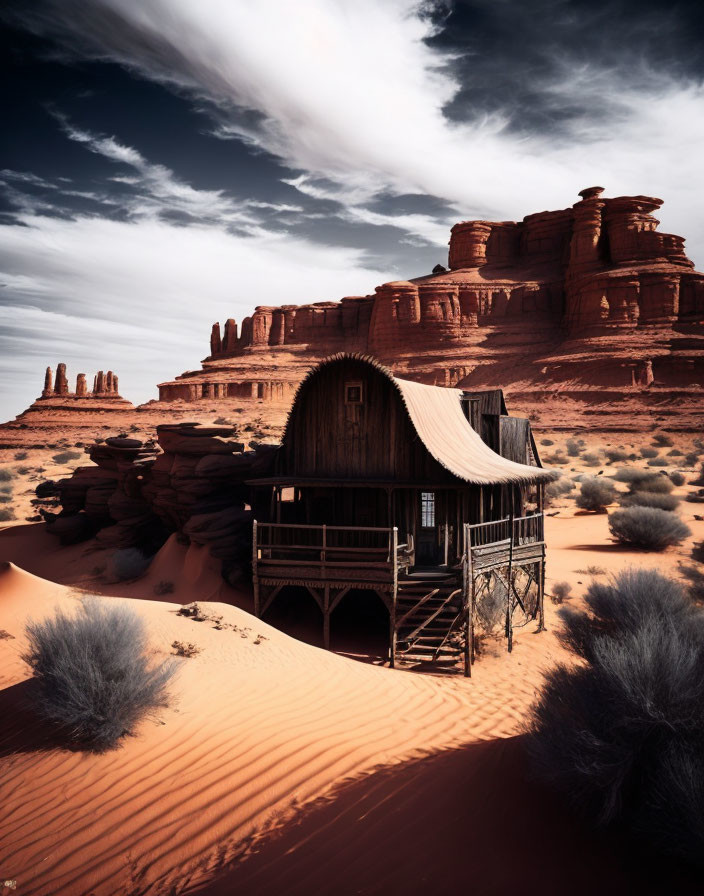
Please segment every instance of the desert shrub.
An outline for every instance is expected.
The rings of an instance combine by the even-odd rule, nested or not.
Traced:
[[[681,472],[675,471],[669,474],[670,481],[677,487],[684,485],[685,481],[684,475]]]
[[[630,483],[636,482],[643,478],[647,478],[653,474],[634,467],[619,467],[612,477],[614,479],[619,482]]]
[[[585,569],[581,569],[574,571],[578,574],[582,574],[594,576],[607,574],[607,570],[603,568],[596,565],[588,565]]]
[[[699,564],[685,564],[680,567],[680,571],[687,581],[686,588],[689,595],[692,600],[699,604],[704,604],[704,568]]]
[[[664,473],[649,471],[632,470],[627,476],[620,477],[618,473],[613,478],[619,481],[623,481],[628,482],[630,491],[642,490],[652,492],[669,493],[673,490],[674,486],[670,478]]]
[[[571,584],[565,581],[553,584],[551,591],[551,598],[554,603],[560,604],[569,597],[572,590]]]
[[[672,449],[666,453],[666,456],[671,457],[680,457],[684,456],[684,452],[676,448]]]
[[[148,652],[146,629],[141,619],[130,610],[93,599],[81,601],[76,615],[70,617],[58,608],[52,618],[27,624],[28,649],[23,658],[30,666],[39,683],[38,709],[42,716],[60,727],[71,740],[87,748],[99,751],[114,747],[124,735],[132,732],[136,724],[146,715],[167,703],[167,687],[176,669],[172,660],[154,664]]]
[[[27,451],[19,451],[14,453],[14,460],[18,461],[27,459],[28,455]]]
[[[13,495],[6,493],[0,493],[0,504],[7,504],[13,502]]]
[[[649,550],[663,550],[669,546],[678,544],[692,533],[689,527],[673,512],[651,507],[635,506],[616,511],[609,515],[609,528],[614,537],[620,542]]]
[[[664,447],[672,447],[673,443],[672,439],[664,433],[659,433],[654,436],[653,440],[653,444],[657,446]]]
[[[564,465],[569,463],[569,458],[565,454],[560,451],[553,454],[546,455],[544,459],[547,464],[552,465]]]
[[[629,454],[623,450],[614,448],[610,448],[605,450],[605,455],[609,463],[614,463],[623,462],[629,459]]]
[[[554,445],[554,441],[550,439],[546,438],[542,438],[540,442],[541,445],[546,447]]]
[[[162,580],[155,585],[153,590],[156,595],[162,596],[168,594],[174,593],[174,584],[172,581]]]
[[[14,511],[10,508],[0,507],[0,522],[8,522],[12,521],[16,519]]]
[[[16,468],[19,475],[26,475],[32,471],[32,467],[27,465],[21,465]]]
[[[616,489],[611,480],[593,477],[583,479],[580,485],[580,491],[576,498],[576,505],[582,509],[592,511],[601,512],[616,499]]]
[[[17,472],[13,468],[7,467],[0,467],[0,482],[9,482],[13,480],[17,477]]]
[[[602,459],[600,454],[593,452],[586,452],[582,457],[582,461],[588,466],[592,467],[597,466],[602,463]]]
[[[529,754],[538,775],[561,790],[579,813],[598,825],[617,824],[661,850],[701,863],[704,855],[704,825],[701,812],[704,795],[704,613],[693,605],[678,584],[650,570],[631,570],[620,574],[611,584],[591,583],[586,596],[588,614],[565,608],[560,612],[564,622],[562,641],[585,661],[579,665],[559,665],[548,673],[545,686],[532,711],[527,740]]]
[[[642,447],[641,450],[641,457],[648,459],[657,457],[659,453],[658,449],[649,447]]]
[[[52,456],[53,461],[58,464],[64,464],[82,457],[82,452],[68,450],[66,451],[60,452]]]
[[[107,576],[111,581],[120,582],[138,578],[145,572],[151,562],[151,558],[135,547],[117,549],[109,558],[107,569]]]
[[[698,475],[696,478],[690,481],[690,485],[700,485],[704,486],[704,464],[702,464]]]
[[[632,506],[638,506],[659,508],[663,510],[672,511],[676,509],[680,502],[680,499],[676,495],[638,490],[623,497],[620,503],[623,507]]]
[[[684,463],[687,467],[691,468],[695,466],[698,461],[699,457],[699,452],[690,452],[684,455]]]
[[[648,460],[647,462],[649,467],[664,467],[668,466],[668,462],[667,458],[661,457],[656,457]]]
[[[505,584],[500,579],[494,579],[488,588],[481,593],[475,605],[475,618],[482,633],[489,634],[504,624],[507,610],[507,590]]]
[[[581,451],[581,447],[579,443],[576,439],[572,438],[568,439],[566,444],[567,454],[571,457],[578,457]]]
[[[685,497],[685,501],[692,503],[704,503],[704,489],[700,489],[696,492],[689,492]]]
[[[575,483],[565,476],[560,476],[560,478],[548,484],[545,488],[545,497],[548,504],[560,497],[567,495],[575,489]]]

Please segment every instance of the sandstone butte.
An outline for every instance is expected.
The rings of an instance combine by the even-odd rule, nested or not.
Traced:
[[[631,406],[653,408],[678,398],[679,426],[695,425],[704,383],[704,279],[684,252],[684,238],[659,232],[654,212],[663,201],[645,196],[603,197],[601,186],[581,190],[580,201],[570,208],[531,214],[519,222],[465,221],[450,230],[448,269],[438,265],[430,275],[379,285],[373,294],[305,305],[260,306],[238,326],[233,318],[212,327],[209,355],[200,368],[159,384],[160,403],[258,399],[271,406],[288,405],[298,383],[312,364],[335,351],[359,351],[375,356],[399,375],[433,384],[471,388],[502,386],[518,410],[556,397],[574,426],[574,413],[605,401],[621,402],[618,417]],[[560,425],[557,411],[551,424]]]
[[[521,222],[464,221],[451,227],[448,267],[437,265],[430,275],[378,285],[373,294],[304,305],[259,306],[238,326],[234,319],[212,325],[209,354],[200,368],[158,385],[160,398],[136,409],[119,395],[116,375],[98,373],[90,393],[80,373],[74,393],[69,392],[65,366],[59,364],[54,382],[49,368],[43,393],[26,412],[0,427],[0,446],[38,445],[66,429],[92,436],[98,418],[102,429],[144,430],[145,438],[159,422],[185,420],[209,423],[219,414],[240,413],[242,423],[256,421],[261,435],[278,436],[296,387],[311,366],[337,351],[357,351],[376,357],[400,376],[433,384],[468,388],[503,387],[514,413],[539,418],[542,430],[565,431],[585,425],[598,431],[646,430],[658,425],[681,431],[701,431],[704,419],[704,279],[684,252],[684,238],[659,232],[654,212],[663,201],[642,195],[604,198],[602,187],[590,187],[571,208],[528,215]]]

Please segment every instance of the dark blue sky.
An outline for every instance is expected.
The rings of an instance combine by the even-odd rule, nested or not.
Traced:
[[[0,154],[0,418],[20,412],[40,391],[43,367],[65,360],[71,376],[103,367],[118,370],[124,395],[139,402],[155,395],[154,384],[194,365],[206,354],[211,321],[249,313],[256,304],[314,301],[370,292],[385,279],[416,276],[445,261],[450,224],[465,218],[517,219],[536,210],[572,205],[580,188],[601,182],[609,194],[646,193],[663,197],[662,227],[686,235],[691,257],[704,262],[704,226],[697,211],[704,118],[704,37],[697,3],[580,2],[556,0],[419,3],[408,0],[264,0],[260,3],[210,0],[42,0],[35,4],[6,4],[0,50],[3,134]]]

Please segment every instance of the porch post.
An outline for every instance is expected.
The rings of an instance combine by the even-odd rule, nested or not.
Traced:
[[[395,668],[396,646],[396,611],[398,587],[398,529],[395,525],[392,530],[391,548],[392,560],[392,589],[390,613],[390,653],[389,662],[390,668]]]
[[[512,572],[513,559],[514,537],[514,516],[512,511],[509,517],[509,531],[510,535],[509,550],[508,576],[507,599],[506,631],[505,633],[508,640],[508,651],[512,653],[512,642],[513,638],[512,623],[513,595]]]
[[[324,638],[324,648],[329,651],[330,647],[330,587],[326,581],[324,588],[323,606]]]
[[[258,547],[257,543],[258,539],[257,522],[256,518],[253,522],[252,560],[253,591],[254,599],[254,615],[259,618],[260,601],[258,577]]]

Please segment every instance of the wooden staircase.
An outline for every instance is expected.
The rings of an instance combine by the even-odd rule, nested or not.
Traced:
[[[435,572],[427,575],[419,573],[399,578],[396,611],[396,665],[411,665],[421,669],[425,666],[430,671],[454,671],[454,667],[463,660],[465,638],[462,607],[461,580],[455,572],[442,573]]]

